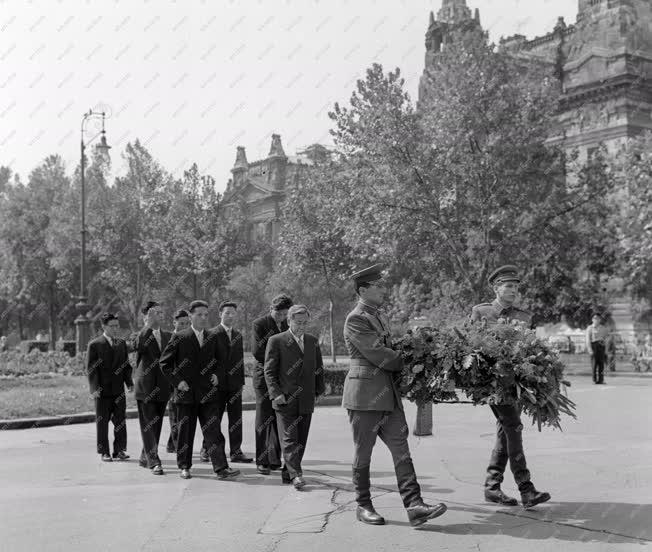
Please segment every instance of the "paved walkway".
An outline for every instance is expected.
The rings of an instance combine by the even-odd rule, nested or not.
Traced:
[[[595,386],[586,378],[574,378],[571,396],[578,404],[579,421],[566,421],[563,432],[526,427],[525,438],[529,466],[536,486],[552,493],[553,501],[534,510],[495,507],[481,501],[483,474],[492,444],[494,426],[488,408],[465,405],[435,406],[435,437],[411,437],[411,448],[424,496],[431,501],[445,501],[450,511],[417,531],[410,527],[398,496],[389,451],[379,442],[372,463],[376,507],[389,521],[384,527],[365,526],[354,520],[354,498],[350,481],[351,439],[345,410],[337,407],[322,407],[315,413],[304,465],[308,488],[300,493],[279,483],[280,476],[260,477],[252,465],[244,465],[242,479],[226,482],[216,480],[207,464],[195,464],[193,480],[180,480],[172,455],[162,453],[166,475],[157,478],[136,464],[140,443],[136,419],[128,422],[130,462],[102,464],[94,452],[94,425],[88,424],[0,432],[0,551],[215,551],[280,552],[300,550],[337,551],[491,550],[568,551],[652,550],[652,379],[620,377],[603,386]],[[253,453],[253,412],[245,412],[245,452]],[[510,475],[504,490],[516,494]],[[408,420],[414,421],[415,408],[408,404]]]

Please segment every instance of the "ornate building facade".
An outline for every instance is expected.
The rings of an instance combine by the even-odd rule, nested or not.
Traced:
[[[562,94],[556,134],[549,139],[553,143],[561,143],[570,150],[577,148],[582,159],[602,143],[613,152],[628,139],[646,131],[652,131],[652,0],[578,0],[578,11],[575,24],[568,25],[561,16],[552,30],[545,35],[531,39],[519,34],[500,40],[499,49],[527,63],[541,63],[549,66],[550,74],[558,78]],[[480,15],[477,9],[472,13],[465,0],[444,0],[437,16],[431,13],[425,41],[426,48],[424,73],[420,80],[419,99],[422,103],[428,92],[428,74],[438,54],[449,45],[452,31],[481,28]],[[634,315],[631,301],[616,278],[606,284],[611,293],[610,308],[616,331],[625,342],[633,343],[638,335],[652,331],[649,323]]]
[[[612,151],[625,140],[647,130],[652,130],[652,0],[578,0],[578,12],[575,24],[569,25],[560,17],[554,28],[545,35],[531,39],[519,34],[501,39],[499,49],[527,62],[537,62],[549,65],[551,73],[559,79],[562,92],[558,132],[551,140],[585,152],[603,143]],[[424,98],[427,93],[427,74],[437,54],[445,48],[452,31],[466,28],[481,27],[479,10],[472,13],[465,0],[444,0],[436,18],[431,12],[426,38],[425,70],[419,86],[419,99]]]
[[[228,181],[224,199],[227,205],[242,201],[245,206],[247,233],[249,240],[263,240],[274,244],[278,238],[286,189],[304,177],[306,171],[310,166],[327,158],[330,150],[319,144],[314,144],[290,157],[285,154],[279,134],[273,134],[269,154],[265,159],[248,162],[244,146],[237,146],[235,163],[231,170],[232,178]]]

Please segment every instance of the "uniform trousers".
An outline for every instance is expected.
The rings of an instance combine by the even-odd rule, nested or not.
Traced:
[[[421,499],[421,493],[411,457],[408,442],[409,429],[403,410],[397,408],[392,411],[370,411],[348,410],[349,418],[352,427],[354,446],[353,473],[353,481],[356,491],[356,499],[359,505],[366,506],[371,504],[370,489],[370,467],[372,452],[378,436],[389,449],[392,456],[400,495],[406,508],[419,503]]]
[[[534,488],[530,480],[530,473],[527,466],[523,448],[522,435],[523,426],[521,422],[519,409],[513,405],[492,405],[491,408],[497,420],[496,425],[496,440],[487,471],[485,487],[490,490],[495,490],[499,489],[504,477],[504,473],[508,460],[515,481],[520,492],[525,492]]]

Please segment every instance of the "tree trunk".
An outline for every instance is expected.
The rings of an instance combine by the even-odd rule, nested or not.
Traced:
[[[56,350],[56,320],[55,307],[54,303],[55,301],[55,297],[54,283],[50,283],[49,310],[49,330],[50,346],[50,350]]]

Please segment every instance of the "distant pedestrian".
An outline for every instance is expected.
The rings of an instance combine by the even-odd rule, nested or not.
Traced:
[[[595,384],[604,384],[604,367],[606,358],[606,342],[608,335],[608,328],[602,323],[602,319],[600,315],[594,314],[592,318],[592,324],[586,329],[586,346],[592,361],[592,368],[593,380]]]

